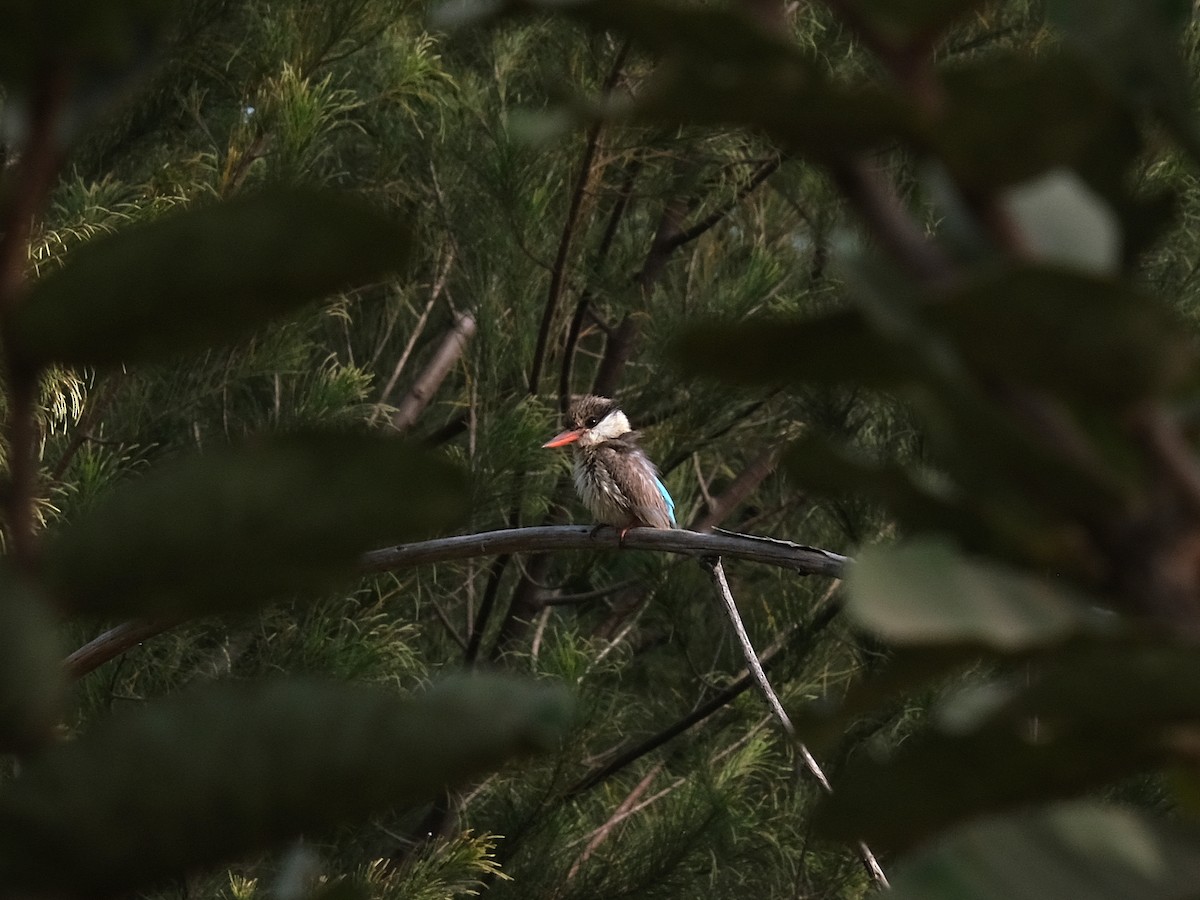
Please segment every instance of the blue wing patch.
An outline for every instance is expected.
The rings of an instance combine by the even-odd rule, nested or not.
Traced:
[[[669,492],[661,479],[655,476],[655,481],[657,488],[667,507],[672,527],[678,527],[675,518],[675,503]]]

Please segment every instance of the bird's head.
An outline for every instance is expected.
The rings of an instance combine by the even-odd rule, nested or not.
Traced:
[[[567,428],[542,446],[546,448],[562,447],[573,443],[581,447],[592,446],[630,434],[632,430],[627,418],[614,401],[607,398],[589,395],[574,401],[566,415]]]

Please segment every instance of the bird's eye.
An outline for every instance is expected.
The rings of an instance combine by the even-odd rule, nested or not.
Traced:
[[[591,416],[586,419],[584,424],[586,428],[592,428],[599,424],[599,418],[595,416]]]

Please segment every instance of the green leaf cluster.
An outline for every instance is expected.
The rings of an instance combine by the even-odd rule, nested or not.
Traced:
[[[246,345],[275,343],[275,362],[290,353],[295,368],[308,362],[292,332],[316,301],[365,289],[402,291],[413,238],[398,205],[294,183],[243,191],[227,177],[221,199],[201,191],[151,201],[113,180],[90,185],[79,175],[54,188],[55,170],[101,100],[139,79],[145,67],[211,9],[172,10],[159,3],[103,3],[89,9],[18,4],[3,7],[0,80],[14,140],[0,195],[0,338],[4,361],[7,470],[3,498],[5,554],[0,566],[0,748],[12,760],[0,782],[0,887],[2,896],[104,896],[144,889],[306,835],[326,835],[347,823],[428,805],[453,787],[485,775],[513,757],[549,748],[568,723],[568,702],[561,689],[497,675],[446,679],[412,697],[391,684],[366,687],[324,679],[279,678],[196,685],[114,715],[79,714],[62,655],[61,634],[132,615],[166,627],[218,612],[249,618],[270,603],[308,604],[345,589],[366,549],[441,532],[465,518],[469,490],[460,467],[427,450],[336,420],[320,403],[344,410],[364,392],[360,374],[328,364],[306,374],[325,394],[294,403],[295,417],[200,447],[132,451],[124,461],[96,447],[81,420],[57,475],[43,481],[37,458],[57,422],[70,422],[71,391],[87,391],[89,403],[129,382],[163,385],[165,371],[196,378],[213,356],[244,354],[250,368],[264,361]],[[52,482],[65,476],[67,461],[87,473],[64,483],[65,513],[51,505]],[[48,221],[29,230],[35,213]]]
[[[1184,3],[1047,3],[1045,48],[938,65],[932,48],[976,3],[923,4],[899,14],[887,3],[829,4],[892,78],[830,76],[779,22],[741,5],[700,7],[598,0],[566,6],[521,2],[450,6],[446,22],[550,10],[588,26],[618,32],[652,56],[651,71],[630,97],[580,108],[586,121],[737,127],[765,135],[785,153],[818,163],[862,218],[876,245],[843,253],[847,300],[804,316],[730,316],[690,330],[675,346],[688,374],[791,391],[869,389],[911,405],[928,446],[918,467],[866,460],[812,433],[785,460],[796,480],[824,494],[860,493],[890,508],[907,543],[865,551],[848,575],[846,610],[857,626],[887,644],[930,655],[928,666],[902,666],[847,698],[843,714],[809,729],[813,738],[842,733],[880,703],[983,658],[995,674],[954,698],[895,752],[853,754],[816,812],[817,827],[829,837],[904,852],[977,815],[1076,795],[1155,768],[1191,765],[1200,708],[1191,688],[1200,618],[1195,489],[1199,472],[1190,417],[1197,381],[1196,336],[1183,317],[1185,299],[1152,290],[1138,274],[1147,239],[1167,226],[1162,197],[1142,188],[1148,154],[1200,163],[1180,38],[1192,15]],[[920,854],[896,882],[901,896],[1058,896],[1061,878],[1079,883],[1079,896],[1162,895],[1186,889],[1199,860],[1193,838],[1145,815],[1081,804],[962,827]],[[867,150],[916,162],[907,194],[895,193],[863,155]],[[921,202],[946,212],[941,228],[921,229]]]

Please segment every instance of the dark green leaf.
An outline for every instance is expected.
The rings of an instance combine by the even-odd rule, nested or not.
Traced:
[[[239,450],[228,449],[178,461],[122,486],[53,536],[47,549],[46,572],[63,605],[80,611],[168,614],[240,609],[293,594],[313,595],[353,571],[361,553],[385,543],[426,536],[456,521],[466,512],[463,481],[456,468],[393,440],[351,435],[303,435],[267,439]]]
[[[947,69],[943,76],[947,108],[928,129],[930,148],[947,165],[960,189],[970,192],[990,190],[1020,183],[1059,167],[1073,168],[1102,192],[1116,190],[1140,146],[1131,116],[1077,63],[1062,56],[1050,55],[1040,58],[1002,56],[966,66]]]
[[[895,463],[876,464],[834,447],[819,438],[807,437],[797,442],[787,453],[785,464],[804,487],[824,495],[861,494],[883,503],[912,531],[934,531],[973,535],[977,540],[990,533],[990,529],[965,508],[952,486],[932,480],[921,481],[914,473]]]
[[[774,63],[717,65],[690,51],[663,63],[632,102],[607,104],[599,110],[604,117],[650,124],[737,126],[762,131],[788,152],[805,156],[820,162],[837,163],[854,153],[865,152],[912,128],[906,100],[875,84],[832,84],[806,72],[798,63],[783,61]]]
[[[45,599],[35,594],[28,584],[7,570],[0,568],[0,752],[26,752],[45,745],[51,738],[64,710],[66,683],[61,650],[56,639],[54,622]]]
[[[4,27],[0,29],[0,80],[18,88],[27,87],[37,77],[46,75],[49,63],[66,67],[74,78],[84,77],[85,84],[69,84],[71,88],[94,89],[96,79],[115,75],[142,62],[176,6],[164,0],[107,0],[103,2],[81,4],[65,0],[44,0],[38,3],[11,2],[0,5],[0,15]]]
[[[910,0],[901,4],[889,0],[844,0],[843,7],[873,35],[887,45],[898,48],[929,44],[957,20],[973,9],[983,5],[986,0]]]
[[[1077,572],[1081,570],[1079,535],[1070,524],[1024,501],[1008,489],[992,492],[973,490],[964,491],[944,474],[919,473],[894,463],[873,463],[830,445],[818,438],[808,437],[795,444],[784,459],[789,470],[806,489],[829,496],[861,495],[882,503],[910,533],[951,533],[969,550],[999,554],[1011,560],[1039,565],[1054,565],[1058,571]]]
[[[740,383],[787,382],[821,384],[841,384],[852,382],[870,387],[893,388],[920,382],[930,371],[913,346],[931,339],[927,334],[907,332],[879,333],[868,315],[857,309],[841,310],[808,320],[765,320],[731,326],[727,324],[700,325],[689,329],[677,345],[677,352],[686,370],[692,374],[720,377]]]
[[[948,336],[970,367],[983,379],[1006,378],[1053,390],[1081,402],[1099,406],[1120,405],[1183,384],[1196,365],[1196,344],[1176,314],[1156,297],[1144,294],[1122,281],[1046,266],[1025,266],[976,283],[926,310],[930,328]]]
[[[829,384],[852,382],[870,387],[895,388],[953,375],[964,368],[985,382],[1003,378],[1058,392],[1075,400],[1105,407],[1124,404],[1184,383],[1196,366],[1196,344],[1177,316],[1163,303],[1117,280],[1049,266],[1028,265],[984,278],[920,306],[914,306],[904,285],[897,284],[887,312],[872,308],[840,310],[813,319],[758,322],[735,326],[710,325],[693,328],[681,342],[679,352],[688,371],[750,383],[778,381]]]
[[[917,648],[898,648],[893,651],[884,669],[852,684],[842,697],[835,701],[824,698],[787,711],[806,746],[819,758],[829,757],[843,743],[855,722],[869,717],[892,718],[897,712],[897,707],[910,706],[920,692],[939,680],[953,677],[962,678],[964,670],[981,663],[1013,659],[1012,655],[1004,656],[975,644],[957,644],[945,646],[921,646]]]
[[[547,12],[563,15],[596,29],[621,33],[663,58],[661,64],[631,102],[606,103],[587,114],[652,123],[732,124],[762,130],[789,150],[823,160],[844,160],[847,154],[868,149],[914,127],[912,111],[902,94],[876,84],[835,84],[825,79],[818,61],[735,6],[686,6],[654,0],[588,0],[566,4],[545,0],[512,0],[496,3],[468,2],[444,4],[434,18],[443,25],[454,25],[511,14]]]
[[[10,890],[94,896],[128,889],[339,823],[433,800],[441,791],[492,770],[514,755],[549,746],[568,722],[568,705],[560,688],[495,676],[453,679],[412,700],[361,687],[303,682],[220,686],[176,696],[106,722],[92,732],[29,763],[0,794],[0,881]]]
[[[312,300],[397,273],[408,243],[407,229],[350,197],[306,191],[268,193],[187,211],[90,241],[70,255],[64,267],[37,281],[13,320],[12,341],[27,369],[52,363],[100,366],[157,358],[235,337],[274,316]]]
[[[1185,646],[1126,640],[1085,640],[1030,662],[1019,674],[953,695],[943,702],[936,715],[936,728],[910,741],[890,759],[856,758],[845,770],[824,813],[831,829],[842,837],[861,836],[882,846],[903,848],[961,818],[1027,801],[1065,796],[1129,775],[1144,767],[1169,763],[1176,746],[1186,747],[1200,724],[1200,649]]]
[[[1180,0],[1047,0],[1046,10],[1049,20],[1058,27],[1100,76],[1132,103],[1159,113],[1194,157],[1200,155],[1200,134],[1195,125],[1190,94],[1190,79],[1180,51],[1180,35],[1191,12],[1190,5]]]
[[[1166,900],[1194,896],[1200,873],[1200,834],[1192,824],[1156,819],[1141,811],[1081,802],[1060,804],[1032,812],[969,824],[907,860],[893,875],[889,897],[898,900],[1062,900],[1067,897],[1095,900]]]
[[[1051,733],[1067,731],[1089,735],[1099,740],[1121,740],[1136,733],[1149,737],[1175,724],[1200,724],[1200,651],[1197,647],[1142,643],[1124,645],[1088,644],[1054,656],[1037,670],[992,717],[1019,722],[1034,716]]]
[[[878,759],[864,753],[852,758],[834,779],[832,795],[823,800],[816,813],[817,828],[827,836],[840,840],[864,840],[877,851],[902,851],[959,822],[981,814],[1069,796],[1100,786],[1160,761],[1162,754],[1157,748],[1130,739],[1110,746],[1089,736],[1065,735],[1040,743],[1032,731],[1019,732],[1007,727],[992,727],[964,735],[933,731],[909,740],[893,757]]]
[[[890,642],[901,644],[978,644],[1007,651],[1055,643],[1083,630],[1093,619],[1086,601],[1037,578],[987,562],[965,559],[947,541],[929,537],[894,546],[866,548],[846,575],[847,611],[860,625]]]
[[[1130,472],[1109,470],[1098,457],[1088,467],[1063,456],[1062,448],[1016,423],[1011,414],[978,394],[947,388],[917,393],[914,398],[927,423],[930,449],[962,493],[997,519],[994,527],[1006,533],[1020,534],[1032,528],[1055,534],[1055,545],[1044,558],[1048,560],[1086,552],[1086,537],[1079,528],[1125,510],[1137,498],[1138,481]]]

